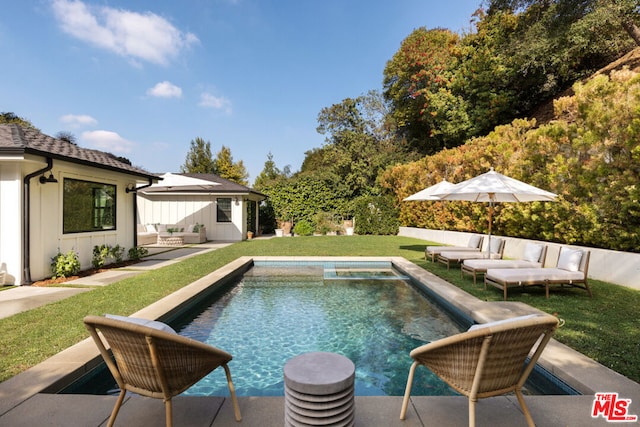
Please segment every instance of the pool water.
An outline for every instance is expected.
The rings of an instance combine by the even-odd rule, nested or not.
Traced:
[[[408,352],[425,343],[458,333],[461,329],[448,315],[414,289],[409,281],[390,268],[368,270],[314,266],[288,268],[261,266],[251,269],[226,293],[213,302],[190,322],[179,329],[179,333],[222,349],[232,354],[234,358],[229,364],[238,396],[282,396],[284,392],[283,368],[288,360],[303,353],[315,351],[335,352],[351,359],[356,367],[355,391],[357,396],[400,396],[404,394],[409,368],[412,362]],[[412,395],[452,395],[456,393],[427,369],[417,369]],[[189,395],[228,395],[224,371],[220,369],[213,372],[185,393]]]

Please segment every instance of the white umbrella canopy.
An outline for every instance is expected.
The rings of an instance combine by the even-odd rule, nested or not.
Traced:
[[[443,180],[436,184],[426,188],[414,194],[403,199],[403,201],[437,201],[442,199],[439,197],[435,196],[435,194],[444,193],[450,190],[455,185],[445,180]]]
[[[555,201],[557,195],[496,172],[491,167],[490,171],[478,176],[459,183],[447,190],[435,193],[433,194],[441,200],[453,200],[483,202],[520,202],[543,201]]]
[[[487,248],[488,252],[491,240],[493,205],[496,202],[521,202],[544,201],[555,201],[557,195],[496,172],[491,167],[490,171],[475,177],[459,183],[455,185],[448,190],[432,194],[441,200],[457,200],[462,201],[485,202],[489,202],[489,245]]]

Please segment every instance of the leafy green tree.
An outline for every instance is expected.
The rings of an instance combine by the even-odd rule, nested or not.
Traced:
[[[327,136],[324,147],[307,152],[301,173],[314,175],[335,183],[335,192],[350,200],[363,194],[379,193],[376,181],[378,174],[388,166],[401,161],[406,161],[411,156],[396,138],[385,120],[389,113],[381,94],[376,91],[372,91],[355,99],[348,98],[337,104],[322,109],[318,117],[318,132]]]
[[[216,164],[212,156],[211,147],[210,142],[198,137],[196,139],[191,141],[189,151],[187,154],[184,165],[180,167],[182,173],[216,173]]]
[[[637,1],[633,0],[493,0],[489,2],[488,14],[480,21],[497,29],[496,24],[508,20],[517,24],[498,41],[498,50],[512,58],[511,68],[516,72],[516,80],[512,84],[516,98],[522,100],[520,111],[527,113],[538,103],[551,98],[577,80],[586,76],[621,56],[632,48],[634,44],[622,22],[633,24],[633,18],[638,19]]]
[[[449,91],[456,59],[454,55],[460,36],[445,29],[428,30],[423,27],[413,31],[402,43],[400,48],[386,65],[384,72],[384,96],[392,105],[391,115],[399,133],[412,148],[423,154],[434,153],[445,147],[457,146],[463,143],[470,124],[464,112],[464,101]]]
[[[230,148],[223,145],[221,149],[218,153],[214,162],[215,167],[214,169],[216,174],[223,178],[237,183],[243,185],[248,185],[248,174],[242,160],[234,163]]]
[[[273,158],[273,154],[269,152],[262,171],[260,173],[256,178],[254,184],[253,188],[259,191],[273,183],[278,180],[285,179],[289,176],[289,172],[290,168],[288,166],[282,171],[278,168]]]

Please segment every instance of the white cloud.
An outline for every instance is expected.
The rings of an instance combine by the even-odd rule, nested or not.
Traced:
[[[197,42],[198,38],[192,33],[185,33],[176,28],[164,18],[151,12],[140,13],[106,7],[91,7],[79,0],[53,0],[52,4],[55,17],[63,31],[90,44],[110,51],[133,60],[141,60],[162,65],[166,65],[184,49]]]
[[[182,96],[182,89],[179,87],[174,85],[168,81],[162,81],[164,82],[157,83],[154,87],[147,90],[148,95],[157,97],[170,98],[174,97],[179,98]]]
[[[81,115],[67,114],[60,118],[61,122],[71,126],[71,127],[75,128],[83,126],[89,126],[97,124],[97,120],[92,117],[88,115]]]
[[[205,92],[203,92],[200,97],[200,101],[199,106],[209,108],[219,109],[224,110],[228,113],[232,112],[231,111],[231,102],[227,98],[223,97],[218,97],[212,94]]]
[[[82,132],[81,139],[84,141],[92,148],[113,153],[127,153],[132,151],[134,143],[123,138],[115,132],[103,130],[98,130],[94,131]]]

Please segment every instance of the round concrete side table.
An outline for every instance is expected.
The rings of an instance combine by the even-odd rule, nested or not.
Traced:
[[[284,367],[285,397],[285,426],[333,426],[338,427],[354,425],[354,390],[355,366],[352,361],[342,355],[326,352],[311,352],[294,357],[287,362]]]

